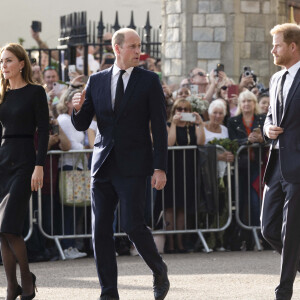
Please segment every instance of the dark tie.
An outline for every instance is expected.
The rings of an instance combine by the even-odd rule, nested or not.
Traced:
[[[286,77],[288,73],[288,71],[286,71],[283,75],[281,81],[277,97],[277,124],[279,127],[280,121],[281,121],[284,109],[283,89],[284,84]]]
[[[114,110],[115,114],[117,114],[120,108],[121,102],[124,95],[124,86],[122,77],[123,75],[126,71],[124,70],[120,70],[120,72],[117,83],[116,90],[115,99]]]

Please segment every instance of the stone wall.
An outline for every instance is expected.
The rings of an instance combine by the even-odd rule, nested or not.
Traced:
[[[193,67],[199,66],[208,72],[216,67],[217,63],[222,62],[225,66],[225,72],[232,78],[237,81],[244,66],[250,66],[258,76],[261,82],[267,85],[271,74],[276,71],[277,67],[273,65],[273,59],[270,52],[272,45],[272,38],[268,32],[275,24],[287,22],[288,11],[285,0],[164,0],[162,8],[162,37],[163,45],[162,50],[163,70],[164,76],[169,84],[178,83],[185,77]]]

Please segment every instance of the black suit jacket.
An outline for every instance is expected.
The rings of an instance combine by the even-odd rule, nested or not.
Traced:
[[[266,132],[268,126],[275,125],[282,127],[284,131],[279,137],[279,149],[280,165],[283,178],[288,182],[293,183],[300,183],[300,106],[300,68],[295,77],[291,87],[288,93],[284,109],[284,114],[281,121],[278,122],[276,112],[277,100],[277,96],[281,78],[285,71],[286,70],[281,70],[273,75],[270,82],[270,105],[264,126],[264,132]],[[271,150],[264,179],[267,184],[272,171],[273,163],[272,151]],[[273,148],[273,142],[271,148]],[[267,140],[266,134],[265,136]]]
[[[116,163],[122,176],[145,176],[152,175],[154,169],[160,169],[166,171],[167,167],[167,138],[166,121],[165,100],[162,88],[157,74],[135,67],[132,72],[118,113],[116,116],[112,108],[111,91],[111,85],[112,67],[108,69],[92,75],[89,79],[86,89],[86,98],[81,109],[77,114],[73,110],[72,119],[73,124],[77,130],[82,131],[87,130],[94,115],[96,116],[99,133],[95,138],[93,155],[91,167],[92,176],[95,176],[112,149],[114,148]],[[153,140],[152,144],[150,132],[150,120]]]

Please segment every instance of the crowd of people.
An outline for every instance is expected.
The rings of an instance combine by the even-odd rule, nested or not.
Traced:
[[[272,76],[269,93],[249,65],[244,67],[237,83],[226,75],[224,65],[220,63],[212,71],[196,67],[177,85],[168,85],[161,76],[160,62],[141,52],[141,40],[136,30],[124,28],[106,36],[104,62],[97,64],[97,47],[89,47],[87,60],[81,46],[76,46],[76,65],[64,65],[69,81],[60,82],[55,53],[48,52],[48,65],[43,65],[40,57],[29,57],[24,48],[16,43],[7,44],[0,51],[0,109],[1,127],[0,170],[1,174],[0,237],[1,254],[7,280],[7,299],[32,300],[35,296],[37,278],[29,269],[27,254],[33,253],[33,260],[58,259],[54,241],[46,237],[59,235],[66,260],[84,257],[93,249],[101,288],[101,299],[119,299],[117,285],[117,254],[140,254],[153,273],[153,289],[155,299],[164,299],[169,289],[168,268],[159,253],[184,253],[198,250],[194,234],[204,228],[208,232],[205,236],[211,249],[217,251],[253,249],[253,243],[239,224],[262,229],[261,244],[266,239],[282,256],[280,285],[274,290],[277,296],[291,299],[293,282],[298,268],[297,235],[298,210],[297,147],[287,147],[298,128],[297,110],[299,93],[299,27],[294,24],[282,24],[272,28],[274,64],[285,68]],[[87,171],[91,188],[81,195],[87,205],[81,206],[75,200],[62,197],[69,185],[62,180],[66,173],[84,175]],[[34,226],[32,233],[25,224],[31,194],[33,198],[34,211],[41,208],[42,230]],[[161,249],[156,245],[150,230],[166,229],[166,242]],[[113,234],[122,229],[128,238],[120,248]],[[233,187],[225,183],[235,174],[235,192],[232,199],[228,199],[227,190]],[[238,223],[228,215],[231,205],[230,200],[235,204]],[[73,235],[92,233],[93,248],[89,239],[79,239]],[[82,72],[88,60],[89,78],[87,83]],[[19,285],[16,274],[17,262],[21,272],[21,285]],[[26,246],[22,236],[29,232],[31,237]],[[82,183],[73,183],[72,190],[84,188]],[[46,47],[37,34],[33,34],[39,45]],[[54,152],[47,156],[47,150],[63,150],[60,154]],[[288,162],[288,167],[282,162],[283,156]],[[264,193],[262,178],[265,172]],[[110,42],[113,46],[113,55],[110,51]],[[93,154],[85,149],[93,148]],[[235,168],[229,167],[235,161]],[[41,189],[41,200],[38,195]]]
[[[228,77],[223,67],[219,69],[219,65],[213,70],[206,70],[196,67],[177,85],[169,85],[161,79],[164,94],[167,116],[168,146],[208,145],[214,139],[226,139],[237,140],[239,145],[247,145],[255,143],[265,144],[262,135],[262,128],[269,104],[268,89],[259,83],[259,79],[248,66],[243,69],[238,84]],[[87,132],[77,132],[71,122],[71,116],[73,109],[72,98],[75,93],[84,89],[86,83],[83,74],[83,56],[82,47],[77,47],[76,69],[68,72],[69,82],[60,83],[55,52],[51,53],[52,65],[44,65],[50,60],[31,59],[33,79],[35,83],[43,85],[46,91],[49,109],[49,137],[48,150],[80,150],[92,148],[97,132],[97,122],[94,118]],[[87,162],[78,161],[78,155],[64,154],[63,156],[53,155],[46,159],[42,199],[43,207],[42,212],[44,231],[50,234],[60,234],[71,235],[81,229],[80,223],[90,214],[77,207],[75,211],[68,205],[61,208],[59,188],[59,172],[75,168],[81,170],[90,164],[91,155],[83,156]],[[195,216],[195,177],[197,165],[192,150],[188,150],[183,157],[183,151],[169,151],[167,181],[164,200],[164,218],[165,222],[162,226],[167,230],[183,230],[187,228],[188,216]],[[251,187],[248,186],[247,178],[240,176],[239,182],[240,190],[239,194],[241,219],[250,225],[259,225],[259,218],[261,195],[257,184],[260,168],[257,157],[259,149],[251,152]],[[111,45],[112,33],[106,33],[103,38],[105,43],[101,63],[99,59],[99,48],[89,46],[89,74],[111,67],[115,61]],[[34,261],[38,260],[55,259],[58,255],[55,244],[36,233],[27,244],[30,260]],[[66,259],[75,259],[92,253],[90,242],[83,242],[73,239],[66,239],[61,241]],[[168,235],[164,251],[168,253],[184,253],[193,250],[188,236],[179,235]],[[234,162],[234,153],[227,151],[217,152],[218,178],[222,178],[225,174],[226,164]],[[161,62],[144,53],[140,60],[140,67],[157,73],[161,77]],[[117,241],[117,251],[121,254],[137,253],[131,244]],[[246,151],[240,155],[239,174],[246,174],[248,155]],[[153,225],[150,221],[155,210],[161,211],[160,206],[152,211],[150,203],[146,208],[145,214],[148,225]],[[41,48],[46,49],[47,45],[41,40],[39,34],[32,31],[32,36]],[[224,241],[209,246],[214,249],[231,249]],[[248,211],[246,195],[249,188],[251,195],[251,212]],[[184,112],[192,114],[193,120],[183,119]],[[160,195],[154,191],[152,198],[161,199]],[[37,195],[33,197],[36,203]],[[64,219],[58,222],[53,220]],[[221,206],[225,208],[224,202]]]

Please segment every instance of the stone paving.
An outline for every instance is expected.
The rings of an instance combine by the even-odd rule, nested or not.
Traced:
[[[264,251],[262,252],[228,252],[207,254],[203,253],[164,255],[164,259],[169,267],[169,276],[171,283],[171,288],[166,300],[231,300],[235,299],[244,300],[270,300],[274,299],[273,291],[279,280],[279,273],[280,257],[272,251]],[[35,299],[40,300],[48,299],[57,300],[96,300],[100,293],[94,262],[92,258],[87,258],[70,261],[62,261],[31,264],[31,269],[37,276],[38,293]],[[119,275],[119,292],[121,300],[153,300],[151,272],[139,257],[122,256],[118,257]],[[0,266],[0,300],[5,300],[6,283],[3,266]],[[293,299],[300,299],[300,277],[298,276],[295,282],[294,295]]]

